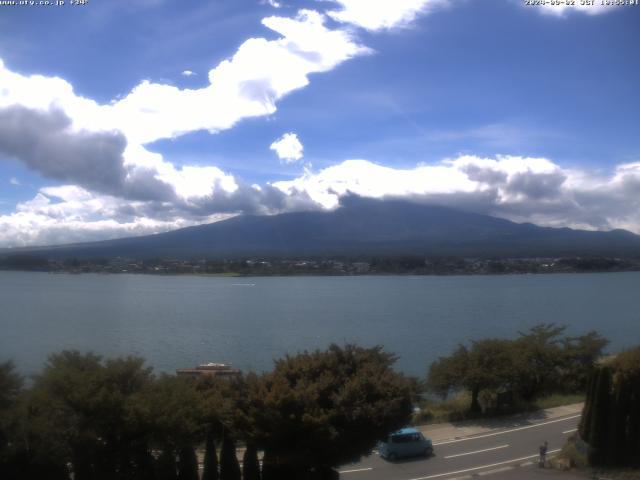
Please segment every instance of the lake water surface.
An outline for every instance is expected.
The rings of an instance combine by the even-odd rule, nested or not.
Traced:
[[[30,374],[40,370],[48,354],[65,349],[89,350],[108,356],[141,355],[158,371],[169,371],[211,361],[224,361],[246,370],[270,370],[274,358],[304,349],[323,348],[332,342],[354,342],[366,346],[380,344],[401,357],[396,366],[407,373],[424,376],[428,363],[451,352],[458,343],[492,336],[513,337],[520,331],[544,321],[567,325],[569,334],[578,334],[595,329],[611,340],[610,351],[640,344],[640,272],[607,274],[578,274],[491,276],[254,277],[244,278],[221,277],[26,273],[0,271],[0,361],[13,358],[20,372]]]

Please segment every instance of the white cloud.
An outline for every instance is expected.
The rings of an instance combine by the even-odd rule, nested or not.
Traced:
[[[396,28],[405,26],[414,20],[421,14],[441,6],[447,5],[451,0],[334,0],[340,5],[341,9],[328,12],[329,17],[339,22],[348,23],[372,31]]]
[[[273,16],[262,19],[263,25],[281,36],[276,39],[252,38],[244,42],[232,57],[221,62],[208,73],[209,86],[199,89],[181,89],[171,85],[143,81],[124,97],[107,105],[101,105],[92,100],[77,96],[68,82],[57,77],[25,76],[12,72],[0,61],[0,108],[16,105],[31,109],[48,110],[55,106],[71,119],[73,130],[105,131],[120,130],[130,143],[144,144],[165,138],[173,138],[192,131],[207,130],[213,133],[230,128],[239,121],[245,118],[269,115],[276,111],[276,102],[289,93],[309,84],[308,74],[328,71],[352,57],[368,53],[368,49],[356,43],[348,32],[341,30],[331,30],[324,26],[325,16],[315,11],[301,10],[296,18]]]
[[[114,197],[95,194],[73,185],[43,188],[32,200],[18,204],[15,213],[0,216],[0,247],[14,247],[40,245],[48,245],[99,240],[156,233],[185,227],[201,223],[207,223],[229,218],[229,214],[212,214],[198,218],[170,215],[165,218],[156,218],[146,215],[137,214],[138,209],[144,210],[144,202],[127,202]]]
[[[589,15],[596,15],[608,12],[613,10],[610,6],[598,5],[596,0],[593,5],[581,5],[579,1],[576,0],[575,5],[551,5],[548,1],[548,4],[536,6],[543,13],[561,17],[566,16],[566,14],[574,12],[577,13],[583,13]]]
[[[189,77],[197,75],[196,73],[190,70],[185,70],[180,74],[186,77]]]
[[[137,200],[151,200],[201,205],[214,197],[238,199],[252,192],[245,189],[236,194],[237,184],[233,177],[214,167],[186,166],[178,168],[158,154],[149,151],[144,145],[162,138],[174,138],[185,133],[204,129],[212,133],[230,128],[244,118],[269,115],[275,112],[277,101],[290,92],[308,85],[310,73],[326,72],[352,57],[368,53],[368,49],[356,43],[349,32],[325,28],[325,16],[315,11],[301,10],[295,18],[273,16],[263,19],[263,25],[281,36],[275,39],[252,38],[244,42],[232,57],[221,62],[209,72],[209,86],[199,89],[181,89],[174,86],[144,81],[122,98],[109,104],[99,104],[93,100],[76,95],[71,84],[60,78],[37,75],[26,76],[11,71],[0,61],[0,114],[4,120],[0,126],[0,152],[20,160],[47,178],[74,183],[99,193]],[[15,128],[30,134],[16,136]]]
[[[275,141],[270,145],[270,149],[276,152],[279,159],[287,163],[293,163],[303,158],[303,146],[295,133],[285,133],[282,137]]]
[[[283,5],[279,2],[275,0],[265,0],[262,2],[274,8],[281,8],[282,6]]]
[[[23,184],[15,177],[11,177],[9,181],[10,184],[14,186],[20,186]]]
[[[452,207],[540,225],[593,229],[623,228],[640,233],[640,162],[620,165],[609,175],[564,168],[546,158],[503,156],[488,158],[465,155],[430,165],[419,164],[412,168],[400,169],[378,165],[366,160],[348,160],[314,173],[310,171],[290,181],[261,185],[247,185],[219,171],[212,171],[216,192],[212,195],[179,197],[175,202],[130,201],[112,196],[98,194],[74,185],[43,188],[32,200],[20,203],[13,214],[0,216],[0,246],[16,246],[86,241],[154,233],[219,220],[239,211],[270,213],[338,207],[341,197],[352,195],[373,198],[402,198]],[[188,176],[199,172],[166,169],[165,175]],[[208,188],[208,180],[203,183],[203,189]],[[234,183],[222,187],[225,181]],[[173,179],[173,183],[179,184],[181,180]]]
[[[431,165],[421,165],[408,169],[396,169],[375,164],[366,160],[348,160],[315,173],[309,172],[293,180],[274,183],[275,187],[288,194],[306,193],[312,200],[329,209],[337,207],[341,197],[352,194],[373,198],[406,198],[445,205],[523,222],[527,221],[549,226],[568,226],[577,228],[596,229],[624,228],[640,233],[640,163],[621,165],[610,176],[601,176],[590,172],[566,169],[545,158],[506,156],[488,158],[466,155]]]
[[[337,206],[342,196],[353,194],[377,198],[392,196],[450,205],[522,221],[587,228],[627,228],[640,233],[640,163],[621,165],[609,177],[563,168],[547,159],[509,156],[490,158],[466,156],[404,170],[381,166],[365,160],[349,160],[314,173],[309,165],[301,178],[267,185],[246,185],[240,179],[213,166],[177,166],[144,146],[151,142],[199,130],[215,133],[230,128],[243,119],[274,114],[279,99],[309,84],[310,74],[329,71],[351,58],[371,52],[355,40],[348,25],[374,31],[404,27],[421,14],[448,4],[450,0],[335,0],[339,8],[326,13],[334,20],[347,25],[344,29],[328,29],[325,15],[304,9],[294,18],[272,16],[262,20],[264,26],[279,35],[276,39],[249,38],[233,55],[209,70],[207,87],[186,90],[170,85],[144,81],[124,96],[105,105],[76,94],[71,84],[60,78],[17,74],[0,64],[0,152],[18,159],[47,178],[70,184],[64,186],[43,188],[32,200],[18,204],[14,213],[0,216],[0,246],[63,243],[151,233],[212,221],[237,212],[270,213]],[[302,158],[303,147],[295,134],[289,132],[270,146],[283,161],[292,162]],[[548,11],[559,16],[569,11],[564,7]],[[576,9],[585,13],[602,13],[603,9]],[[485,137],[493,132],[472,132]]]

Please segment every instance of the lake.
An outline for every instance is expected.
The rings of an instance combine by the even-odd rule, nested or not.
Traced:
[[[593,328],[611,340],[610,352],[640,343],[640,272],[625,273],[483,276],[242,277],[222,277],[29,273],[23,272],[0,272],[0,360],[13,359],[22,374],[38,373],[50,353],[66,349],[93,351],[107,356],[142,355],[156,371],[173,372],[176,368],[189,367],[205,362],[231,362],[242,370],[270,370],[274,358],[305,349],[323,348],[332,342],[355,342],[364,346],[381,345],[400,356],[396,367],[410,374],[424,376],[429,362],[452,351],[458,343],[488,337],[514,337],[519,332],[544,321],[567,325],[569,334],[581,334]]]

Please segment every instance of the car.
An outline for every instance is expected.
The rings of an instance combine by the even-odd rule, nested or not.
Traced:
[[[427,457],[433,454],[433,445],[431,440],[427,438],[418,430],[414,428],[404,428],[389,435],[386,440],[378,443],[378,450],[381,457],[391,461],[401,458],[421,456]]]

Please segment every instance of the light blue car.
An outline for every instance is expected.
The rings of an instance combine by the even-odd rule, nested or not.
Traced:
[[[414,428],[405,428],[389,435],[386,441],[379,442],[378,447],[379,453],[381,457],[391,461],[404,457],[408,457],[423,456],[427,457],[433,454],[433,445],[431,440],[424,437],[422,433]]]

